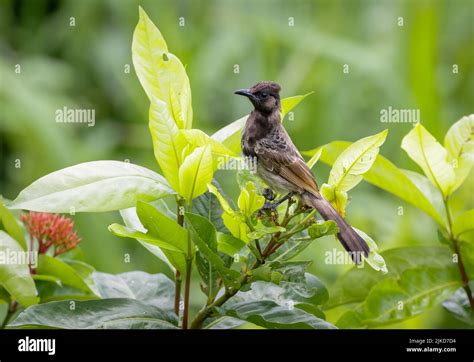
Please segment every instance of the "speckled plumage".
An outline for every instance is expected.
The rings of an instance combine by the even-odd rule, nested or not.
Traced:
[[[335,220],[340,230],[338,237],[346,250],[350,252],[355,262],[361,263],[361,254],[368,255],[369,247],[364,241],[320,193],[313,175],[282,125],[280,113],[281,107],[279,94],[280,86],[275,83],[266,81],[258,83],[250,89],[238,91],[237,94],[248,96],[255,108],[249,116],[243,130],[241,143],[243,155],[247,157],[255,157],[257,161],[257,173],[272,189],[280,193],[294,192],[301,197],[303,203],[318,210],[325,220]]]

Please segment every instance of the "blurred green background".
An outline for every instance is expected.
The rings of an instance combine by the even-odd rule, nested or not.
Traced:
[[[142,6],[164,35],[170,49],[186,66],[193,94],[194,126],[210,134],[250,111],[250,104],[233,95],[233,90],[250,86],[262,79],[280,82],[283,97],[315,91],[295,111],[293,120],[285,124],[296,145],[304,151],[334,140],[356,140],[389,127],[389,137],[380,152],[399,166],[419,171],[399,147],[402,138],[411,128],[412,124],[380,123],[380,111],[387,108],[420,109],[422,123],[440,141],[452,123],[474,110],[474,0],[443,1],[307,0],[283,1],[179,0],[102,0],[26,1],[0,0],[0,131],[1,149],[0,194],[10,200],[35,179],[55,170],[81,162],[103,159],[125,160],[157,170],[147,125],[148,101],[134,72],[130,51],[133,31],[138,19],[138,5]],[[364,182],[351,193],[352,201],[347,211],[352,223],[372,236],[382,250],[403,245],[438,244],[435,225],[426,215],[398,199]],[[121,220],[118,213],[75,215],[84,259],[101,271],[116,273],[137,269],[171,274],[167,267],[132,240],[118,238],[108,233],[107,225]],[[330,285],[348,266],[329,267],[323,263],[325,250],[339,246],[331,237],[316,242],[297,259],[313,259],[312,271]],[[394,327],[460,327],[458,323],[440,308]],[[55,110],[65,108],[94,108],[96,115],[96,125],[55,123]],[[473,208],[473,185],[470,181],[452,197],[454,208]],[[235,172],[219,170],[217,177],[226,192],[233,197],[237,192]],[[196,277],[193,289],[193,308],[198,308],[204,297],[199,290]],[[329,168],[319,163],[315,168],[319,184],[327,179]],[[404,216],[397,215],[399,205],[404,207]],[[342,72],[345,64],[349,65],[349,73]],[[453,74],[453,65],[457,65],[459,71]],[[131,262],[124,262],[128,253]],[[70,26],[72,16],[76,26]]]

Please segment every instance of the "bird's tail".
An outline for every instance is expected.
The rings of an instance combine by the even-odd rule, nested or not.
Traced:
[[[351,256],[353,260],[356,264],[360,264],[362,261],[362,255],[367,257],[370,251],[369,247],[362,237],[358,234],[333,207],[330,202],[322,197],[317,197],[312,194],[306,192],[303,196],[303,202],[317,210],[324,220],[331,220],[335,221],[339,229],[337,236],[342,245]]]

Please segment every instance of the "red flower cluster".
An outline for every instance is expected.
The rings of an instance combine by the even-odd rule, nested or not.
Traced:
[[[30,214],[22,214],[21,219],[30,234],[31,242],[33,242],[35,237],[38,242],[38,254],[45,254],[52,245],[54,248],[54,254],[55,256],[63,253],[75,247],[81,240],[74,230],[74,223],[72,219],[54,214],[35,212],[30,211]]]

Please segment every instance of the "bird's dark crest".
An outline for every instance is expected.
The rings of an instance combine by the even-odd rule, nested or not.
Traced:
[[[265,92],[273,95],[279,97],[279,93],[281,89],[280,85],[277,83],[270,81],[261,81],[250,88],[250,91],[254,94],[258,93],[259,92]]]

